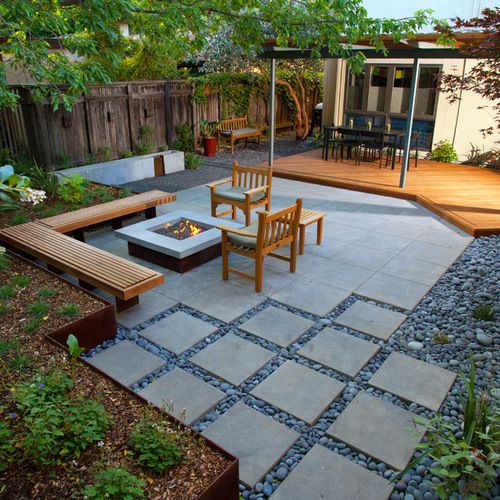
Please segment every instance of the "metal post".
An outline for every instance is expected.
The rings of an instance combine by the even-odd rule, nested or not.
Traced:
[[[409,106],[407,119],[403,153],[403,158],[401,167],[400,182],[400,188],[405,188],[406,175],[408,167],[412,133],[415,106],[418,83],[420,67],[420,62],[418,58],[415,58],[413,65],[413,73],[412,77],[409,101]]]
[[[269,154],[268,165],[273,166],[274,147],[275,131],[275,96],[276,74],[276,59],[271,59],[270,76],[270,85],[269,108]]]

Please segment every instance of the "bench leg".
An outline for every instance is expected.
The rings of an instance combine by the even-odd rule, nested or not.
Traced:
[[[317,227],[317,245],[321,245],[322,241],[323,225],[323,218],[322,218],[318,220]]]
[[[84,231],[83,229],[75,229],[72,234],[74,239],[79,240],[77,241],[85,242],[85,238]]]
[[[81,279],[79,279],[78,282],[80,287],[90,291],[96,288],[95,286]]]
[[[56,267],[55,267],[47,262],[47,269],[53,273],[59,275],[63,274],[63,271],[62,271]]]
[[[305,238],[305,226],[300,226],[299,229],[299,253],[300,255],[304,254]]]
[[[123,300],[118,298],[117,297],[115,301],[116,305],[116,311],[119,313],[135,305],[139,304],[139,296],[137,296],[127,300]]]
[[[117,217],[119,218],[116,218],[111,221],[112,229],[116,230],[119,229],[123,228],[123,222],[121,217]]]
[[[144,214],[145,212],[145,218],[148,219],[155,218],[156,216],[156,207],[153,207],[145,209]]]

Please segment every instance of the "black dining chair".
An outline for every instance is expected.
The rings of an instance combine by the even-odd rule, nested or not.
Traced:
[[[387,148],[386,146],[384,132],[380,131],[362,131],[361,140],[361,146],[363,150],[365,160],[375,160],[377,157],[379,161],[379,168],[383,167],[382,166],[382,161],[384,156],[384,152]],[[389,154],[387,154],[385,158],[385,166],[387,167],[389,160]]]
[[[341,161],[344,161],[344,152],[346,159],[354,158],[355,163],[357,166],[360,162],[360,152],[361,146],[360,135],[358,131],[354,131],[347,133],[335,130],[332,140],[332,157],[334,156],[337,163],[340,154]]]
[[[419,142],[420,142],[421,132],[416,130],[412,135],[410,143],[410,155],[412,151],[415,153],[415,161],[414,165],[415,169],[418,165],[419,153],[420,150],[424,151],[424,149],[420,147]],[[404,135],[399,138],[395,149],[394,154],[396,154],[396,149],[398,152],[398,161],[401,162],[401,160],[404,148],[404,142],[405,138]],[[409,170],[409,163],[408,168]]]

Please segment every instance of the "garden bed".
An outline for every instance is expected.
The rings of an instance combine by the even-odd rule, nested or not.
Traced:
[[[236,460],[181,423],[148,407],[135,394],[121,388],[86,364],[72,360],[56,343],[65,344],[65,336],[72,328],[80,343],[90,347],[105,340],[108,334],[101,336],[103,330],[86,320],[109,308],[105,301],[16,256],[10,256],[8,268],[0,269],[1,305],[0,350],[0,393],[1,423],[6,424],[15,437],[16,445],[10,455],[0,457],[0,462],[9,462],[6,470],[0,469],[1,494],[9,498],[37,498],[52,499],[69,498],[95,482],[96,474],[104,469],[115,468],[125,469],[144,482],[146,498],[233,500],[238,498],[238,469]],[[13,387],[25,382],[35,390],[45,390],[36,378],[61,369],[73,381],[67,397],[72,401],[96,401],[102,405],[110,422],[100,442],[93,442],[79,454],[65,454],[49,465],[36,464],[27,452],[29,445],[25,435],[30,432],[23,410],[15,400],[16,392]],[[153,419],[165,426],[175,435],[181,458],[179,462],[162,474],[157,474],[139,464],[131,449],[130,436],[138,421]],[[75,332],[79,322],[89,331],[96,330],[96,338],[85,338],[85,329]],[[6,440],[2,434],[1,452]],[[25,327],[38,319],[35,326]],[[51,337],[55,342],[46,342]]]

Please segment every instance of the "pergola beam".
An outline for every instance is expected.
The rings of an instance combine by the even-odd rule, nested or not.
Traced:
[[[268,165],[272,167],[273,166],[274,152],[275,128],[275,108],[275,100],[276,92],[275,94],[276,78],[276,59],[272,58],[270,62],[270,84],[269,107],[269,154]]]

